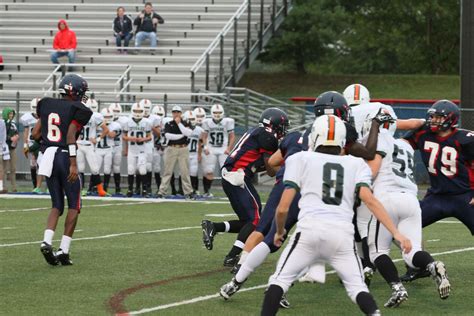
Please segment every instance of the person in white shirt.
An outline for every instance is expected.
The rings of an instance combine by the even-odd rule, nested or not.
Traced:
[[[204,130],[203,139],[204,148],[202,158],[203,170],[204,176],[203,180],[204,188],[204,196],[212,197],[210,190],[214,176],[214,171],[217,162],[220,170],[221,169],[228,155],[231,151],[235,142],[235,135],[234,130],[235,122],[233,118],[224,117],[224,109],[222,105],[218,104],[214,104],[211,108],[211,118],[207,118],[203,120],[202,126]]]
[[[202,143],[202,135],[204,131],[201,126],[196,125],[196,118],[193,111],[189,110],[184,113],[183,119],[190,124],[190,128],[192,129],[192,133],[189,137],[188,150],[189,148],[189,171],[191,183],[193,190],[193,194],[199,194],[198,189],[199,184],[198,177],[199,162],[201,161]]]
[[[122,157],[125,156],[123,142],[123,131],[128,121],[127,116],[123,115],[122,106],[118,103],[113,103],[109,105],[109,109],[113,112],[114,118],[114,122],[117,122],[120,126],[121,129],[117,132],[114,139],[113,154],[112,160],[114,177],[115,187],[115,194],[120,195],[121,193],[121,176],[120,172],[121,168]]]
[[[299,190],[301,197],[297,228],[279,260],[274,274],[270,277],[262,308],[262,315],[273,315],[277,312],[282,295],[287,292],[290,286],[307,267],[315,263],[329,263],[336,271],[343,283],[350,298],[366,315],[380,315],[377,305],[363,280],[361,264],[354,248],[353,204],[356,196],[362,199],[380,222],[390,231],[406,253],[411,251],[411,242],[397,230],[383,206],[372,194],[370,187],[371,179],[371,171],[363,159],[350,156],[342,156],[342,150],[345,144],[346,132],[344,124],[339,118],[329,115],[323,115],[314,122],[310,139],[310,151],[296,153],[286,160],[284,177],[285,189],[277,209],[275,220],[277,231],[274,238],[275,245],[281,244],[286,233],[284,226],[290,205]]]
[[[152,113],[152,104],[150,100],[146,99],[142,99],[139,103],[143,106],[144,110],[144,118],[148,119],[151,124],[152,130],[151,137],[152,135],[152,141],[145,143],[146,148],[147,160],[147,165],[146,184],[145,184],[148,188],[148,193],[150,194],[152,190],[152,180],[153,164],[153,160],[154,144],[156,136],[160,136],[161,122],[161,117]],[[137,187],[139,184],[139,180],[137,177]]]
[[[153,115],[159,118],[159,127],[154,129],[153,152],[153,157],[152,164],[155,181],[157,188],[156,194],[158,194],[158,191],[161,184],[161,167],[163,152],[163,148],[161,130],[163,129],[165,117],[165,108],[161,105],[157,105],[152,108],[152,115]]]

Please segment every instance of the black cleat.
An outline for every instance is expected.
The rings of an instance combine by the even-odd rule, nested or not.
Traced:
[[[287,293],[283,293],[283,294],[280,300],[279,304],[281,308],[283,308],[287,309],[291,307],[291,305],[289,301],[288,300]]]
[[[56,257],[57,259],[63,266],[68,265],[73,265],[73,263],[71,259],[70,258],[68,253],[65,253],[60,249],[59,248],[56,254]]]
[[[128,189],[126,196],[128,197],[132,197],[133,195],[133,191],[129,190]]]
[[[240,255],[237,255],[232,257],[227,255],[224,260],[223,265],[227,267],[234,267],[237,263],[238,265],[239,258],[240,260]]]
[[[230,272],[232,274],[236,275],[240,269],[241,268],[241,264],[237,263],[238,264],[234,265]]]
[[[55,266],[59,264],[59,262],[54,253],[52,246],[45,242],[42,242],[40,248],[40,250],[44,257],[47,263],[53,266]]]
[[[403,282],[411,282],[417,279],[424,278],[431,276],[431,273],[426,269],[415,269],[408,267],[407,271],[404,275],[400,276],[400,280]]]
[[[211,221],[205,220],[203,220],[201,224],[202,228],[203,236],[203,242],[207,250],[212,250],[213,246],[213,241],[215,234],[215,230],[214,225]]]

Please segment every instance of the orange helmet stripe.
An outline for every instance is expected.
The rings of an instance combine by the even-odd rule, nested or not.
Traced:
[[[329,120],[328,125],[329,125],[328,134],[328,139],[326,140],[334,140],[335,138],[335,117],[333,116],[328,116]]]
[[[356,84],[355,86],[354,84],[354,100],[356,101],[360,101],[360,85]]]

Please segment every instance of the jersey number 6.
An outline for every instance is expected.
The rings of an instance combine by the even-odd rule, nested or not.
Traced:
[[[60,116],[56,113],[50,113],[48,116],[48,130],[47,137],[49,141],[54,142],[58,142],[60,141],[62,137],[61,132],[59,127],[61,120],[60,121]]]

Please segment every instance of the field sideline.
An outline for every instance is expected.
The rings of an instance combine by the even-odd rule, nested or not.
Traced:
[[[228,301],[224,301],[216,294],[220,286],[231,279],[231,274],[222,265],[222,261],[236,235],[229,234],[216,236],[214,251],[208,251],[202,246],[200,224],[201,218],[230,219],[234,216],[229,204],[222,200],[191,202],[131,200],[89,199],[85,200],[72,245],[71,256],[75,266],[67,267],[49,267],[38,250],[50,204],[49,199],[9,198],[0,197],[0,256],[1,260],[0,287],[0,315],[108,315],[112,314],[215,315],[259,315],[266,280],[273,271],[278,255],[271,255],[267,261],[248,281],[242,290]],[[382,307],[391,291],[378,274],[370,287],[384,315],[472,315],[474,279],[474,240],[467,229],[455,219],[448,219],[423,230],[426,249],[445,262],[453,287],[452,296],[446,301],[439,300],[431,279],[423,279],[407,285],[409,300],[398,309],[390,310]],[[326,267],[329,274],[325,285],[297,284],[289,291],[292,308],[282,311],[280,315],[352,315],[360,313],[357,306],[351,303],[330,267]],[[62,231],[62,220],[59,227],[54,239],[59,241]],[[404,272],[403,264],[398,262],[399,271]],[[394,249],[393,258],[400,258]]]

